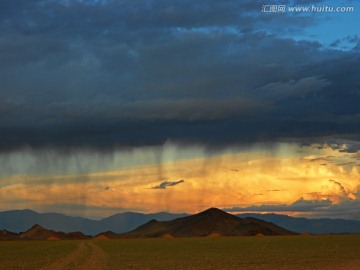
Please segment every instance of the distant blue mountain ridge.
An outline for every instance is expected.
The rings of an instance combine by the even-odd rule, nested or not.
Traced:
[[[298,217],[293,217],[285,215],[273,214],[266,214],[247,213],[243,214],[238,214],[237,217],[252,217],[264,220],[275,224],[288,230],[301,233],[324,234],[335,234],[350,233],[348,234],[360,233],[360,221],[358,220],[333,219],[329,218],[324,218],[314,219]]]
[[[162,221],[171,220],[175,218],[187,216],[187,214],[174,214],[162,212],[151,214],[146,214],[130,212],[120,213],[98,220],[87,219],[89,218],[67,216],[67,215],[56,213],[40,213],[28,209],[24,210],[16,210],[0,212],[0,230],[3,229],[14,232],[22,232],[27,230],[35,224],[38,224],[46,228],[57,231],[70,232],[80,231],[88,235],[95,235],[107,231],[112,231],[118,233],[130,231],[152,219],[156,219]]]
[[[30,210],[13,210],[0,212],[0,230],[4,229],[14,232],[22,232],[36,224],[56,231],[71,232],[79,231],[89,235],[95,235],[107,231],[112,231],[118,233],[128,232],[149,221],[155,219],[159,221],[165,221],[187,216],[190,214],[176,214],[163,212],[147,214],[132,212],[119,213],[99,220],[94,220],[81,217],[74,217],[56,213],[40,213]],[[326,234],[335,233],[360,233],[360,221],[356,220],[332,219],[327,218],[321,219],[296,218],[285,215],[271,214],[259,214],[249,213],[247,214],[238,214],[237,216],[242,218],[247,217],[252,217],[273,223],[288,230],[301,233]]]

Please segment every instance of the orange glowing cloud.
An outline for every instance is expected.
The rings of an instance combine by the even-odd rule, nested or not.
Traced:
[[[302,198],[310,200],[329,200],[335,204],[345,200],[356,200],[360,182],[359,166],[338,165],[348,158],[337,150],[325,149],[313,151],[304,147],[300,148],[290,144],[280,146],[275,153],[261,150],[229,152],[207,157],[175,159],[169,159],[160,163],[135,166],[118,170],[80,174],[45,176],[13,176],[2,180],[8,184],[0,188],[1,204],[2,209],[31,207],[36,210],[42,210],[51,209],[51,206],[67,204],[69,208],[64,207],[64,212],[75,211],[70,205],[84,205],[83,209],[79,210],[77,214],[94,216],[117,212],[119,209],[136,210],[147,212],[166,211],[177,212],[196,212],[209,207],[230,207],[269,204],[290,204]],[[152,188],[159,187],[163,184],[172,188]],[[312,151],[310,156],[306,151]]]

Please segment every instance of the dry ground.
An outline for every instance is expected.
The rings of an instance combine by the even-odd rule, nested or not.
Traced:
[[[287,269],[292,270],[301,269],[322,270],[339,269],[360,270],[360,235],[330,235],[326,236],[298,236],[276,237],[247,237],[193,238],[105,240],[83,240],[75,241],[71,240],[55,241],[0,241],[0,269],[39,269],[43,270],[80,269],[167,269],[267,269]]]
[[[77,269],[81,270],[94,269],[103,270],[107,269],[107,254],[101,249],[92,241],[83,241],[78,244],[75,250],[64,257],[60,258],[59,259],[49,263],[39,269],[43,270],[48,270]]]

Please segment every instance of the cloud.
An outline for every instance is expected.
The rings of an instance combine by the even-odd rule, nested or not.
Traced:
[[[360,220],[360,215],[358,210],[360,206],[359,200],[345,200],[337,204],[333,204],[330,200],[306,200],[302,198],[297,201],[291,204],[271,205],[266,205],[243,207],[239,207],[225,208],[224,211],[231,212],[270,212],[274,213],[291,212],[297,212],[298,215],[306,217],[311,217],[322,218],[320,217],[334,218],[355,219]]]
[[[290,212],[307,217],[333,217],[349,219],[360,219],[360,214],[358,210],[360,206],[359,196],[359,192],[352,193],[347,191],[341,183],[335,180],[331,179],[328,181],[330,186],[324,186],[322,192],[311,192],[305,195],[308,198],[301,198],[290,204],[272,204],[252,205],[245,207],[237,207],[225,208],[224,211],[233,212],[271,212],[275,213]]]
[[[300,199],[291,204],[269,205],[265,204],[258,206],[239,207],[225,208],[224,211],[233,212],[244,212],[249,211],[254,212],[252,211],[259,212],[309,212],[318,211],[329,208],[333,203],[329,200],[306,200],[300,197]]]
[[[324,79],[319,78],[315,77],[308,77],[306,78],[302,78],[296,81],[292,80],[288,82],[280,82],[272,83],[257,89],[259,96],[264,97],[268,96],[271,98],[281,99],[288,98],[304,98],[309,95],[315,95],[323,89],[331,84],[330,82]]]
[[[28,207],[39,209],[44,202],[57,203],[65,201],[73,204],[131,208],[133,207],[144,208],[148,211],[180,211],[195,212],[208,207],[236,206],[240,201],[242,205],[262,204],[278,208],[276,204],[285,205],[279,210],[289,210],[291,203],[302,196],[305,201],[318,201],[324,204],[329,199],[333,205],[351,200],[341,191],[338,185],[328,179],[334,179],[342,185],[346,191],[356,194],[359,184],[358,178],[359,168],[339,167],[331,163],[325,168],[313,162],[306,161],[302,156],[318,151],[313,157],[335,155],[335,160],[346,155],[351,157],[355,154],[344,154],[330,148],[319,149],[315,146],[301,147],[293,144],[287,145],[279,144],[276,148],[270,149],[257,144],[253,148],[225,151],[220,155],[218,151],[210,152],[206,149],[168,144],[163,147],[154,147],[131,149],[129,151],[112,153],[81,152],[75,151],[62,154],[57,152],[35,151],[12,153],[0,156],[1,171],[0,190],[3,210]],[[177,182],[186,178],[186,187],[165,185],[173,181]],[[165,186],[167,190],[161,189],[150,191],[152,187],[160,187]],[[298,212],[305,215],[313,212]],[[77,215],[85,215],[80,211]],[[239,171],[230,171],[231,168]],[[320,212],[324,215],[329,212]]]
[[[323,184],[321,187],[321,191],[315,192],[308,192],[306,197],[311,199],[312,200],[331,200],[333,204],[338,204],[344,201],[351,200],[357,200],[357,198],[356,191],[351,192],[346,189],[340,182],[332,179],[328,179],[328,184]]]
[[[343,185],[339,182],[335,180],[331,179],[328,181],[333,184],[340,192],[340,196],[346,198],[350,199],[351,200],[356,200],[356,195],[353,193],[347,191]]]
[[[330,183],[334,183],[337,187],[338,186],[342,193],[343,192],[345,194],[347,193],[343,185],[339,182],[335,180],[331,179],[329,181]]]
[[[165,181],[161,183],[161,184],[157,186],[151,187],[151,189],[166,189],[166,188],[171,186],[175,186],[177,185],[185,182],[184,180],[180,180],[178,181],[173,181],[175,182],[169,181]]]
[[[0,90],[0,152],[11,151],[20,148],[56,148],[110,150],[121,147],[160,145],[170,140],[175,142],[222,146],[266,141],[270,143],[283,140],[321,140],[325,137],[357,136],[360,131],[358,123],[360,96],[358,81],[360,58],[355,50],[341,51],[324,48],[320,41],[289,38],[295,33],[301,36],[309,26],[315,26],[321,21],[315,16],[291,16],[287,14],[268,16],[260,12],[261,4],[257,1],[170,1],[31,1],[2,1],[0,5],[0,81],[2,86]]]

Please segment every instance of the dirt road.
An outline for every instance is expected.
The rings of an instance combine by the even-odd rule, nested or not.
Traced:
[[[85,270],[92,269],[103,270],[108,269],[107,264],[107,255],[102,249],[98,247],[95,241],[90,240],[84,241],[79,243],[77,247],[73,252],[62,258],[56,261],[50,263],[41,268],[40,270],[63,270],[74,269]]]

